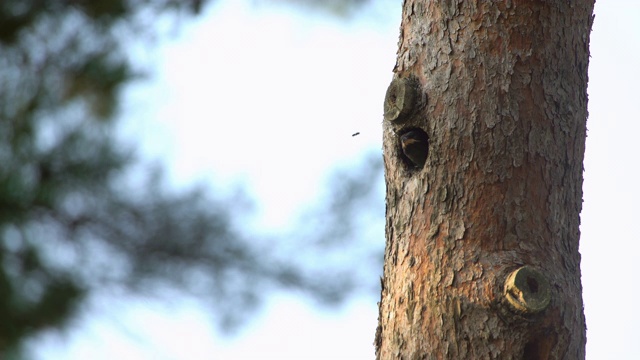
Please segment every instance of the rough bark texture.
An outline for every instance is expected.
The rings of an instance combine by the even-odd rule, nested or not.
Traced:
[[[586,133],[588,48],[594,0],[484,1],[405,0],[394,79],[405,79],[417,92],[412,110],[395,111],[403,117],[384,116],[384,155],[387,189],[386,201],[387,211],[385,264],[378,327],[375,343],[377,359],[584,359],[586,334],[581,293],[579,241],[579,215],[582,203],[583,159]],[[550,304],[540,313],[516,312],[504,299],[504,283],[511,272],[525,265],[542,275],[549,282]],[[428,155],[422,167],[403,154],[402,134],[421,128],[428,136]],[[533,277],[530,290],[534,293],[539,289]],[[387,100],[394,103],[396,94],[387,92]]]

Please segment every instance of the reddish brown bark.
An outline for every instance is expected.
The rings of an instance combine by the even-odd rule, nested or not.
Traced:
[[[386,111],[384,125],[384,154],[387,190],[387,214],[385,264],[376,345],[377,359],[583,359],[586,337],[581,295],[579,241],[579,216],[582,200],[582,165],[586,133],[588,48],[594,0],[447,1],[405,0],[403,7],[403,19],[394,79],[404,79],[416,93],[416,100],[402,103],[406,107],[397,118]],[[504,285],[509,273],[525,265],[548,281],[550,301],[543,311],[524,313],[513,308],[504,298]],[[423,167],[404,155],[400,137],[410,129],[422,129],[428,137],[428,156]],[[530,292],[542,292],[536,277],[528,277]],[[397,102],[397,93],[387,93],[387,108]]]

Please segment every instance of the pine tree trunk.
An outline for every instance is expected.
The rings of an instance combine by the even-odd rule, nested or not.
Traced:
[[[384,152],[387,192],[386,252],[378,326],[375,343],[377,359],[584,359],[586,334],[581,293],[579,241],[579,215],[582,203],[583,161],[586,134],[588,49],[594,0],[485,1],[405,0],[398,53],[393,79],[385,98]]]

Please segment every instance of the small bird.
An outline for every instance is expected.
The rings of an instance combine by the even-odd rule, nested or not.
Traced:
[[[400,142],[403,154],[415,167],[424,167],[428,153],[428,136],[421,130],[410,130],[400,136]]]

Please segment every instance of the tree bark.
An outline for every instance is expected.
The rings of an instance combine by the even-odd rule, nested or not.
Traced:
[[[582,204],[583,160],[586,134],[588,49],[594,0],[485,1],[405,0],[394,78],[386,94],[383,132],[386,185],[386,248],[378,326],[375,342],[377,359],[584,359],[586,332],[581,293],[579,241],[579,215]]]

